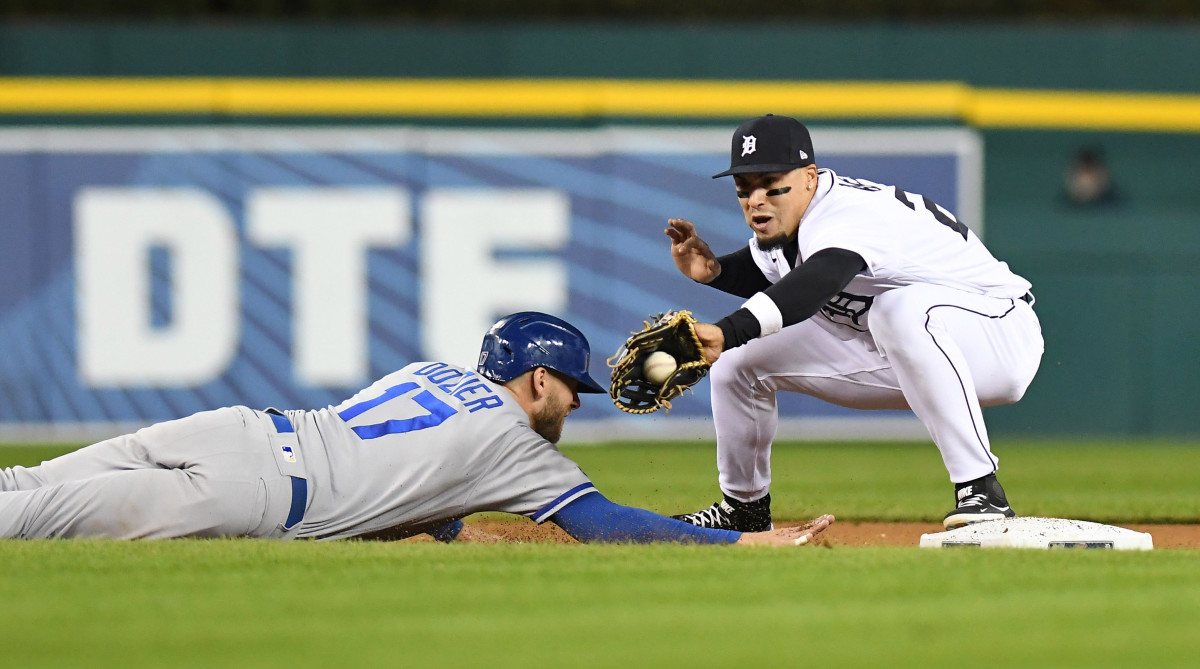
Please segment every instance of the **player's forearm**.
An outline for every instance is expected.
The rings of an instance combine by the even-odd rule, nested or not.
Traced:
[[[448,543],[459,539],[465,527],[464,523],[460,520],[454,520],[431,530],[427,533],[436,540],[441,542]]]
[[[614,542],[643,543],[662,542],[728,544],[736,543],[741,536],[739,532],[701,528],[642,509],[615,504],[596,491],[577,499],[556,512],[550,519],[575,539],[584,542]]]
[[[706,285],[736,296],[748,298],[772,285],[755,263],[748,246],[733,253],[718,258],[719,270],[718,275]]]
[[[859,254],[842,249],[826,249],[814,254],[811,258],[775,284],[752,296],[741,309],[715,323],[722,331],[726,350],[743,344],[757,337],[774,333],[783,328],[810,318],[826,303],[846,287],[856,274],[864,269],[865,263]]]

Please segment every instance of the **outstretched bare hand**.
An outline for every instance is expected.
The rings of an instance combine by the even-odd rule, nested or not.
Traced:
[[[766,545],[781,546],[794,545],[798,546],[810,543],[814,537],[830,526],[834,521],[834,516],[827,514],[799,526],[783,527],[765,532],[743,533],[737,543],[749,545]]]
[[[693,223],[685,219],[673,218],[668,221],[668,228],[663,231],[672,240],[671,249],[672,256],[679,270],[687,277],[702,283],[708,283],[720,274],[720,264],[708,245],[697,234]]]

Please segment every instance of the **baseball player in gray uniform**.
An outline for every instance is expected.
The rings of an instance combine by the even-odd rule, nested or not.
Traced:
[[[955,487],[955,508],[943,518],[946,529],[1015,515],[996,476],[999,461],[992,451],[980,406],[1014,403],[1022,397],[1039,367],[1044,345],[1029,283],[991,255],[977,236],[940,205],[919,194],[818,168],[808,128],[791,117],[768,115],[745,122],[733,134],[730,168],[714,177],[732,176],[744,217],[753,234],[745,248],[717,258],[689,221],[672,218],[666,231],[677,268],[690,279],[747,299],[740,309],[714,324],[701,324],[696,328],[712,366],[711,391],[722,499],[703,511],[676,517],[700,526],[752,531],[770,528],[771,448],[778,422],[776,392],[804,393],[838,405],[861,409],[911,409],[927,428]]]
[[[32,468],[14,467],[0,471],[0,538],[85,537],[137,538],[242,536],[281,539],[303,538],[332,539],[383,532],[395,537],[427,532],[444,541],[472,539],[472,532],[457,519],[479,511],[504,511],[554,523],[583,541],[804,544],[833,520],[826,515],[803,527],[756,534],[700,528],[640,509],[614,504],[598,492],[586,474],[555,447],[567,415],[579,405],[579,393],[606,392],[587,373],[591,349],[582,333],[560,318],[524,311],[501,319],[485,336],[477,370],[471,371],[441,362],[417,362],[388,375],[336,406],[313,411],[260,411],[237,405],[155,425],[75,451]]]

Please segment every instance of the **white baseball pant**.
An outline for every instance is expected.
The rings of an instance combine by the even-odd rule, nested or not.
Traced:
[[[992,298],[925,283],[891,290],[875,298],[869,313],[869,335],[842,341],[812,318],[723,353],[710,372],[720,488],[738,501],[752,501],[768,494],[771,480],[770,454],[778,423],[777,391],[800,392],[840,406],[861,409],[911,409],[928,431],[939,450],[952,483],[969,481],[996,471],[999,459],[992,453],[980,407],[1013,403],[1021,399],[1039,367],[1044,347],[1040,325],[1031,305],[1023,300]]]

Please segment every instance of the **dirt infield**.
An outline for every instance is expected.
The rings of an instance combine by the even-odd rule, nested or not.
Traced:
[[[836,522],[818,538],[816,544],[828,547],[879,546],[918,546],[922,534],[943,531],[940,523],[870,523]],[[468,522],[469,526],[500,536],[511,541],[532,542],[575,543],[572,539],[556,526],[548,522],[540,526],[530,522],[518,521],[481,520]],[[1119,526],[1141,532],[1147,532],[1152,535],[1155,549],[1200,549],[1200,525],[1160,525],[1126,524]]]
[[[836,523],[820,536],[819,542],[834,546],[918,546],[922,534],[944,531],[940,523]],[[1200,525],[1160,525],[1124,524],[1120,527],[1151,534],[1155,548],[1200,548]]]

